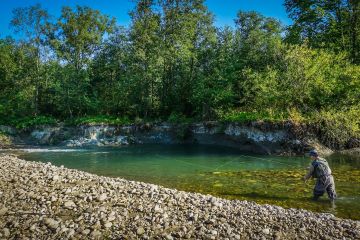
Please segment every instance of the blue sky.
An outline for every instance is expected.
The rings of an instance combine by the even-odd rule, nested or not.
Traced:
[[[127,25],[131,22],[128,13],[134,7],[134,2],[131,0],[1,0],[2,7],[0,10],[0,37],[4,37],[8,35],[13,35],[11,29],[9,29],[9,24],[12,17],[12,9],[19,7],[24,7],[40,3],[53,17],[58,17],[62,6],[68,6],[85,5],[95,9],[99,10],[103,13],[116,18],[119,25]],[[215,16],[215,26],[224,26],[226,25],[233,26],[237,11],[242,10],[246,11],[253,10],[261,13],[266,16],[277,18],[285,24],[290,24],[291,22],[288,18],[283,5],[283,0],[206,0],[206,4],[210,10]]]

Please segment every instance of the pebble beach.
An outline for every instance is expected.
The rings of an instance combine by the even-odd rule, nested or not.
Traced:
[[[180,191],[146,183],[130,181],[124,179],[99,176],[81,171],[55,166],[49,163],[32,162],[23,160],[14,155],[2,154],[0,158],[0,239],[360,239],[360,222],[347,219],[341,219],[326,213],[316,213],[299,209],[285,209],[281,207],[269,205],[260,205],[250,201],[228,200],[222,199],[208,195]]]

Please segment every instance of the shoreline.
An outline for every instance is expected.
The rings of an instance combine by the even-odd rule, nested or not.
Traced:
[[[232,122],[202,121],[204,122],[182,123],[184,124],[164,122],[122,125],[104,124],[89,124],[73,126],[66,126],[60,123],[54,126],[42,125],[37,126],[27,129],[19,130],[9,126],[0,126],[0,131],[7,135],[11,144],[7,146],[2,146],[7,148],[26,145],[39,146],[85,147],[90,146],[120,146],[134,144],[159,143],[170,144],[188,143],[195,144],[218,145],[235,148],[245,152],[249,152],[257,154],[293,156],[302,155],[310,150],[315,148],[323,155],[329,155],[342,149],[330,148],[326,142],[322,142],[320,137],[316,131],[310,126],[301,125],[291,122],[275,123],[259,121],[245,122]],[[351,149],[358,146],[356,139],[353,139],[350,145],[345,149]]]
[[[26,161],[18,158],[14,155],[0,154],[0,238],[40,239],[45,237],[49,239],[79,239],[83,238],[98,239],[206,239],[288,239],[298,238],[307,239],[316,239],[326,236],[330,239],[341,239],[346,238],[355,239],[360,238],[360,221],[336,218],[332,214],[316,213],[300,209],[285,209],[281,207],[269,205],[260,205],[250,201],[228,200],[197,193],[190,193],[166,188],[152,184],[125,180],[120,178],[103,177],[80,171],[43,163]]]

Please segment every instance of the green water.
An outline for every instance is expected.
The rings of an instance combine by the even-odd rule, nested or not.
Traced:
[[[69,168],[73,168],[100,175],[114,177],[121,177],[126,179],[158,184],[166,187],[193,192],[209,194],[229,199],[252,200],[262,204],[273,204],[289,208],[302,208],[319,212],[328,212],[343,218],[360,219],[360,159],[352,158],[340,155],[334,155],[327,158],[332,169],[335,180],[338,197],[335,207],[330,205],[326,195],[317,203],[310,200],[314,183],[313,179],[306,184],[301,179],[310,163],[308,157],[282,157],[249,155],[230,148],[215,146],[187,145],[135,145],[117,148],[99,148],[70,150],[64,149],[51,149],[29,150],[20,154],[22,158],[35,161],[50,162],[58,166],[63,165]]]

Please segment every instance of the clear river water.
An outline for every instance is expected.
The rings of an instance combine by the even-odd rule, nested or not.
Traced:
[[[235,149],[219,146],[197,145],[133,145],[121,147],[104,147],[73,149],[58,148],[36,149],[25,149],[16,152],[24,159],[34,161],[49,162],[58,166],[63,165],[68,168],[77,169],[103,176],[117,177],[156,184],[175,189],[214,195],[228,199],[251,200],[261,204],[273,204],[288,208],[301,208],[319,212],[329,212],[338,217],[355,219],[360,220],[360,159],[342,155],[333,155],[327,158],[332,169],[335,180],[338,197],[335,206],[331,205],[326,194],[317,202],[311,201],[312,191],[315,181],[313,180],[304,183],[301,179],[311,161],[308,157],[286,157],[253,155],[245,154]]]

